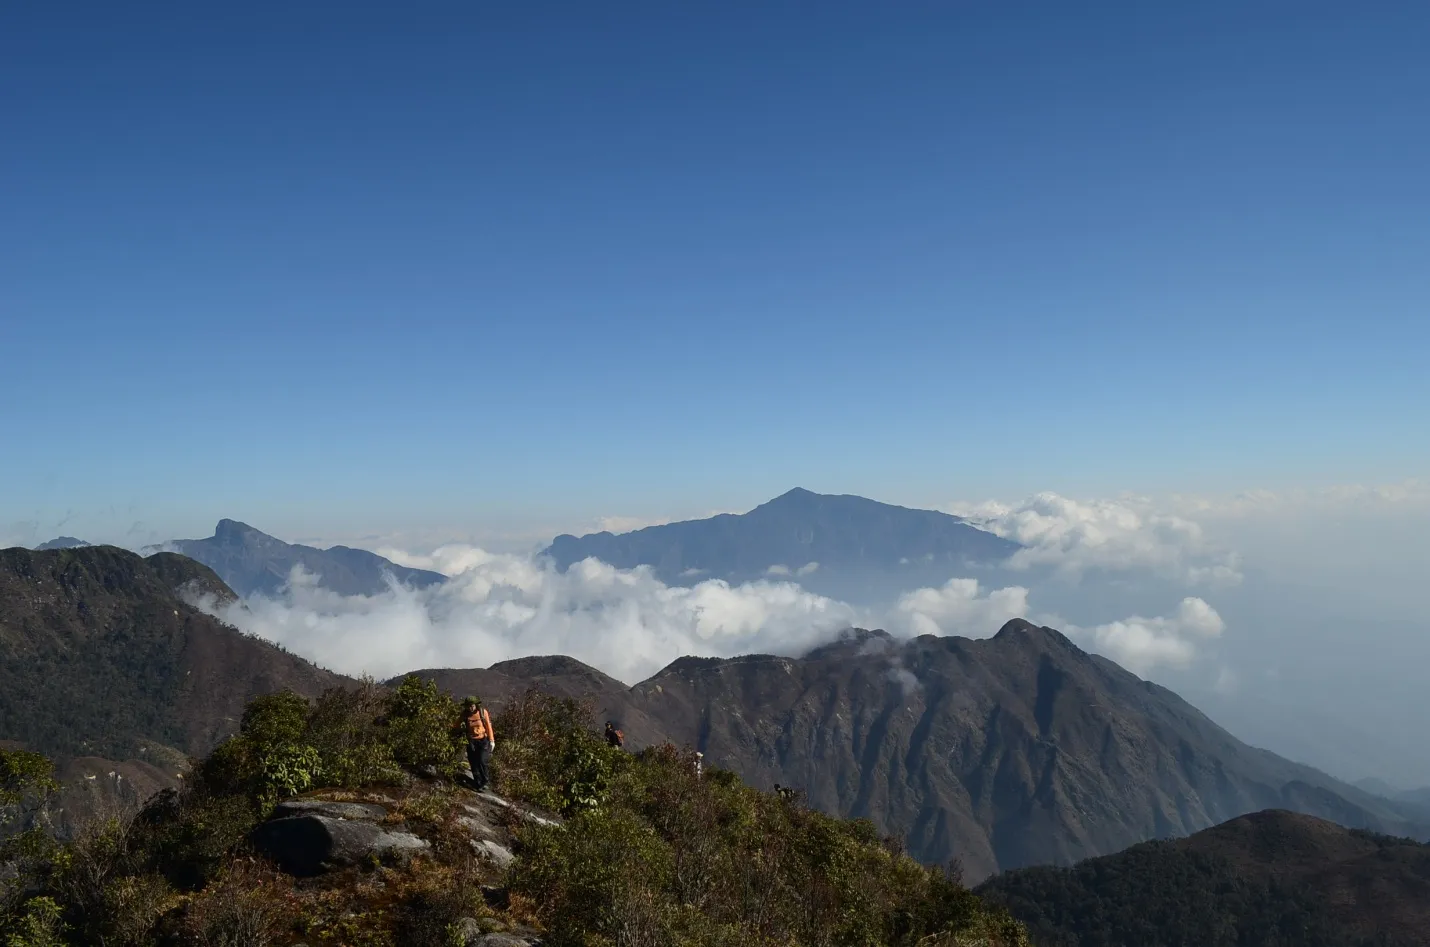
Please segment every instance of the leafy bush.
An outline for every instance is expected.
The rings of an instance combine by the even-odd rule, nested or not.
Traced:
[[[25,751],[11,751],[0,749],[0,862],[33,856],[44,850],[49,822],[47,804],[60,787],[53,777],[53,764],[42,755]]]
[[[535,787],[544,798],[559,794],[572,814],[563,828],[534,827],[521,830],[520,857],[508,879],[514,893],[535,903],[555,947],[598,947],[602,945],[890,945],[894,947],[975,944],[997,947],[1027,944],[1022,929],[1003,912],[990,912],[952,876],[914,863],[894,840],[881,838],[868,820],[839,820],[745,786],[734,775],[713,768],[696,777],[688,753],[666,744],[637,754],[613,754],[592,806],[576,804],[581,780],[549,764],[550,759],[577,760],[600,740],[571,704],[531,695],[514,721],[510,708],[502,715],[510,730],[502,745],[523,763],[521,788]]]
[[[308,720],[306,739],[318,752],[322,785],[349,789],[372,784],[398,782],[403,776],[383,721],[387,710],[387,692],[367,678],[355,688],[331,688],[319,698]]]
[[[416,675],[407,675],[387,700],[387,734],[396,762],[415,771],[430,766],[442,774],[454,779],[463,768],[465,740],[459,723],[460,708],[456,701],[442,693],[433,681],[425,681]]]
[[[593,810],[582,813],[562,826],[531,829],[523,838],[523,858],[513,875],[513,888],[538,899],[548,920],[551,944],[582,944],[588,933],[618,942],[620,933],[640,915],[644,921],[661,912],[642,911],[641,906],[651,904],[651,894],[666,888],[671,870],[670,853],[656,832],[630,811]],[[664,919],[655,919],[656,928],[665,928]]]
[[[532,688],[509,703],[494,722],[503,738],[493,761],[494,774],[502,791],[542,807],[568,814],[599,807],[616,776],[629,766],[630,755],[609,746],[591,726],[591,709],[581,701],[551,697]]]
[[[192,784],[179,791],[168,791],[155,798],[138,817],[138,830],[142,835],[147,867],[162,872],[172,885],[182,890],[198,891],[220,874],[231,852],[238,847],[260,818],[259,810],[247,796],[213,790],[204,784]]]
[[[199,947],[265,947],[277,943],[286,922],[291,921],[294,912],[290,888],[263,877],[248,860],[238,860],[218,880],[189,902],[178,926],[183,942]]]
[[[64,935],[68,928],[63,921],[63,909],[52,897],[40,896],[29,900],[23,905],[17,914],[10,918],[0,918],[0,931],[5,931],[4,947],[66,947]]]

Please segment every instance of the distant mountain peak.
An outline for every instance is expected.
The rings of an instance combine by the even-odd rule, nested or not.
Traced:
[[[1061,632],[1051,627],[1041,626],[1022,618],[1015,618],[1006,622],[994,636],[992,640],[1013,643],[1027,643],[1036,647],[1056,646],[1081,651],[1076,645]]]
[[[732,582],[755,581],[773,575],[797,577],[802,586],[827,595],[826,589],[848,597],[857,587],[899,584],[905,588],[942,582],[954,575],[967,575],[969,568],[1002,561],[1019,549],[1019,545],[943,512],[897,506],[854,495],[819,494],[802,487],[796,487],[746,512],[659,525],[616,535],[607,532],[558,536],[544,552],[560,570],[590,557],[623,569],[649,565],[666,584],[685,585],[712,578]]]
[[[326,550],[299,544],[289,544],[240,521],[226,518],[219,521],[211,538],[196,540],[175,540],[164,546],[210,566],[235,592],[245,597],[255,594],[270,596],[280,593],[296,566],[315,576],[322,587],[342,595],[377,595],[388,591],[386,576],[390,575],[406,585],[421,588],[443,583],[447,578],[439,573],[400,566],[370,551],[336,545]]]
[[[231,519],[225,518],[219,520],[215,528],[214,538],[224,543],[242,542],[251,537],[259,537],[272,538],[245,523]]]
[[[1006,622],[994,636],[996,638],[1007,636],[1012,637],[1020,635],[1041,634],[1051,631],[1022,618],[1014,618]]]
[[[69,536],[61,536],[34,547],[36,551],[47,551],[60,549],[81,548],[90,547],[91,543]]]
[[[819,498],[820,494],[801,487],[795,487],[762,505],[785,504],[804,502]]]

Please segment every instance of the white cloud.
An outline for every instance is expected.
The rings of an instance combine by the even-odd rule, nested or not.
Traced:
[[[890,623],[895,630],[911,635],[962,635],[970,637],[982,637],[993,634],[1009,619],[1027,616],[1028,610],[1028,588],[1011,587],[983,592],[977,579],[953,578],[939,588],[923,588],[903,594],[896,604]]]
[[[796,575],[803,577],[812,574],[818,570],[819,566],[819,562],[808,562],[796,571]]]
[[[633,684],[683,655],[728,656],[758,652],[798,656],[850,626],[883,627],[901,639],[924,634],[988,637],[1011,618],[1031,616],[1027,587],[985,588],[975,579],[955,578],[937,587],[906,592],[888,613],[878,614],[806,591],[791,581],[759,581],[736,586],[721,580],[706,580],[690,587],[666,586],[645,567],[624,571],[590,558],[561,573],[535,556],[495,553],[464,545],[447,545],[425,555],[386,548],[380,552],[401,565],[438,570],[451,578],[443,585],[416,591],[396,584],[377,596],[344,596],[322,589],[315,577],[295,568],[281,599],[254,598],[216,611],[224,620],[340,672],[385,677],[425,667],[485,667],[502,660],[529,655],[567,654]],[[1048,616],[1033,619],[1057,627],[1140,674],[1162,664],[1182,666],[1194,659],[1198,642],[1221,634],[1221,617],[1201,599],[1187,598],[1173,617],[1132,618],[1083,630]]]
[[[1157,666],[1186,667],[1198,656],[1199,646],[1209,640],[1220,637],[1225,629],[1224,621],[1214,608],[1199,597],[1184,598],[1173,616],[1146,618],[1136,616],[1088,628],[1067,625],[1064,629],[1067,634],[1133,672],[1143,676]]]
[[[1136,497],[1082,502],[1045,491],[1015,506],[996,502],[951,505],[946,510],[996,534],[1026,546],[1010,557],[1009,566],[1024,569],[1045,564],[1063,576],[1076,579],[1092,571],[1117,572],[1147,570],[1195,585],[1237,584],[1242,579],[1236,554],[1211,547],[1197,523],[1180,515],[1154,510],[1150,500]]]
[[[788,566],[781,564],[776,564],[768,567],[765,571],[767,575],[776,576],[787,576],[791,575],[791,571]]]
[[[426,556],[383,550],[396,563],[439,570],[452,577],[446,584],[419,591],[394,585],[384,595],[343,597],[321,588],[312,576],[296,569],[282,599],[257,598],[219,612],[224,620],[340,672],[384,677],[421,667],[483,667],[510,657],[565,653],[633,684],[684,654],[727,656],[752,652],[801,653],[843,628],[860,623],[861,612],[846,604],[808,593],[791,583],[757,582],[739,586],[712,579],[688,588],[665,586],[646,569],[622,570],[588,559],[561,573],[528,556],[489,553],[472,547],[446,546]]]

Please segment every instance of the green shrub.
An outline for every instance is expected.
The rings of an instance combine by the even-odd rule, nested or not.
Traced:
[[[552,697],[532,689],[510,702],[493,722],[499,731],[498,752],[494,755],[493,770],[502,791],[538,806],[568,814],[595,808],[601,805],[616,777],[631,764],[631,755],[607,745],[593,727],[593,714],[588,704],[579,701]]]
[[[239,846],[261,817],[257,806],[245,795],[212,791],[203,785],[190,785],[179,791],[169,791],[152,800],[138,818],[146,867],[162,872],[174,887],[188,891],[199,890],[220,873],[230,853]]]
[[[48,837],[49,821],[48,802],[61,787],[53,777],[53,763],[38,752],[0,750],[0,862],[36,857],[45,850]]]
[[[302,740],[307,730],[310,707],[308,700],[292,691],[285,690],[253,698],[246,706],[240,723],[240,734],[261,750],[270,746],[296,744]]]
[[[278,942],[286,921],[291,921],[294,914],[289,887],[262,877],[247,859],[237,861],[217,880],[189,902],[177,928],[183,943],[201,947],[267,947]]]
[[[318,699],[309,718],[305,738],[318,752],[322,785],[344,788],[355,788],[365,785],[398,782],[402,777],[386,728],[382,723],[386,710],[386,691],[369,679],[365,679],[357,687],[329,689]]]
[[[538,901],[548,922],[551,945],[583,945],[588,934],[616,941],[621,930],[663,911],[642,911],[654,903],[665,904],[659,893],[666,887],[671,868],[669,850],[656,833],[629,811],[597,810],[583,813],[567,822],[564,828],[536,828],[523,835],[523,856],[513,872],[512,887]]]
[[[67,928],[63,921],[63,909],[52,897],[40,896],[31,899],[24,904],[18,914],[11,918],[0,917],[0,931],[4,936],[3,947],[66,947],[65,935]]]
[[[556,945],[626,944],[737,945],[800,945],[913,947],[932,944],[1016,945],[1019,928],[999,912],[989,912],[952,878],[914,862],[864,820],[845,821],[760,793],[713,769],[696,778],[687,752],[665,744],[629,757],[611,776],[599,808],[576,813],[562,829],[535,828],[521,831],[519,860],[508,877],[513,891],[537,903]]]
[[[442,693],[433,681],[425,681],[416,675],[407,675],[387,700],[387,736],[397,763],[414,770],[431,767],[449,778],[456,778],[463,768],[465,740],[459,723],[460,708],[456,701]]]

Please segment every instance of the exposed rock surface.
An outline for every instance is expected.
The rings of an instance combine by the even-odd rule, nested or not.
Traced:
[[[411,833],[387,830],[371,822],[329,817],[310,813],[275,818],[259,825],[250,836],[257,851],[294,875],[303,876],[318,874],[330,867],[357,865],[375,857],[382,861],[398,858],[429,848],[429,843]]]

